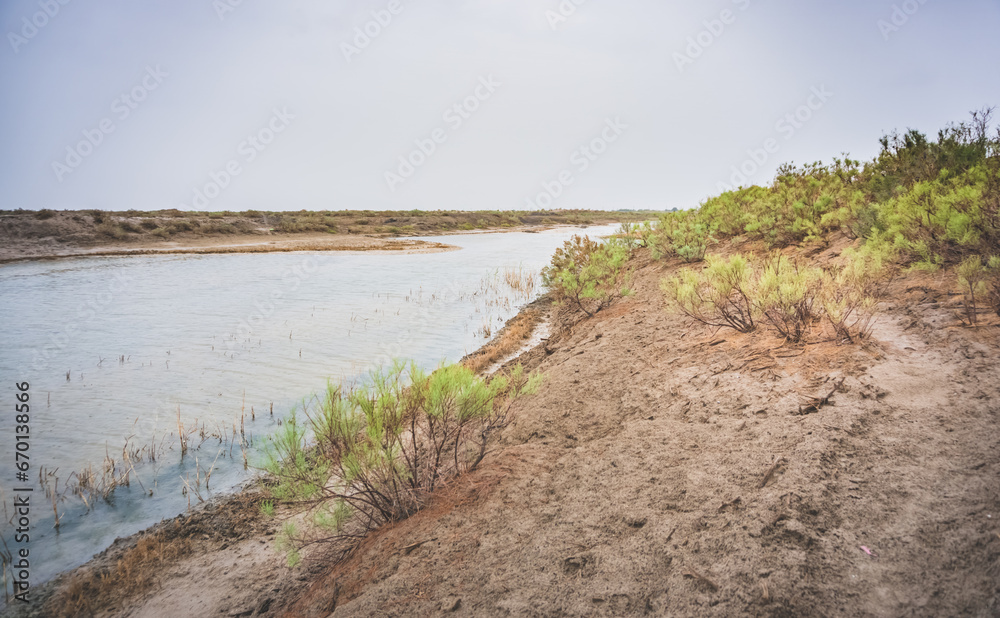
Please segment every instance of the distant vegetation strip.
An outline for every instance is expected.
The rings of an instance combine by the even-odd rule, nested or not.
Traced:
[[[188,212],[173,209],[154,211],[50,210],[30,211],[24,210],[0,211],[0,236],[23,239],[52,237],[72,242],[87,243],[143,241],[195,236],[318,233],[397,236],[406,236],[551,225],[586,225],[647,220],[655,217],[658,212],[625,210],[615,211],[568,210],[512,211],[374,211],[370,210],[269,212],[252,210],[241,212]]]

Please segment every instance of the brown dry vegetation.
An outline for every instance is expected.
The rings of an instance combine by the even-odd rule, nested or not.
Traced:
[[[526,307],[514,317],[506,323],[496,337],[474,352],[462,359],[462,364],[476,373],[480,373],[516,352],[527,343],[540,322],[544,320],[548,309],[549,302],[546,297]]]

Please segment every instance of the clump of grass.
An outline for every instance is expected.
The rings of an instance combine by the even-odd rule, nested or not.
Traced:
[[[274,502],[271,500],[266,500],[261,502],[261,512],[265,517],[270,518],[274,517],[275,511]]]
[[[99,234],[103,236],[117,240],[123,240],[129,237],[128,232],[118,223],[112,220],[107,220],[96,226],[95,231]]]
[[[484,346],[462,361],[463,365],[477,374],[501,360],[513,354],[530,337],[541,317],[541,313],[536,310],[527,309],[517,314],[505,327],[497,338]]]
[[[312,525],[300,531],[292,527],[283,535],[290,562],[294,562],[303,547],[318,542],[346,552],[369,531],[383,524],[407,518],[422,507],[428,495],[457,476],[475,469],[496,441],[498,431],[509,422],[511,406],[519,398],[537,390],[542,376],[526,374],[520,367],[489,380],[476,377],[470,369],[457,365],[444,366],[429,374],[410,363],[397,362],[387,369],[375,371],[358,387],[329,386],[320,406],[301,422],[293,415],[274,437],[266,469],[278,482],[271,490],[273,497],[309,511]],[[306,436],[313,435],[315,446],[307,449]]]
[[[98,610],[119,599],[138,594],[148,589],[153,585],[162,566],[190,553],[190,542],[184,537],[169,538],[166,530],[141,536],[134,546],[124,551],[111,567],[99,570],[86,570],[72,577],[47,604],[51,615],[67,616],[95,615]]]
[[[503,268],[502,273],[502,279],[508,288],[524,298],[530,298],[534,293],[537,277],[536,272],[521,266],[508,266]]]

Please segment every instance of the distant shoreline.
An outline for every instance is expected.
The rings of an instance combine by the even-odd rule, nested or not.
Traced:
[[[261,253],[303,251],[383,251],[395,253],[421,253],[457,250],[454,246],[412,237],[484,233],[538,231],[560,227],[608,224],[649,219],[649,212],[546,211],[532,212],[499,211],[443,212],[402,211],[398,212],[346,211],[272,213],[249,211],[242,213],[186,213],[178,211],[44,211],[3,211],[0,219],[0,264],[24,261],[87,257],[187,254]]]
[[[92,247],[62,247],[58,252],[45,252],[46,245],[35,247],[44,252],[12,255],[9,246],[0,250],[0,264],[20,262],[92,257],[168,255],[189,255],[341,251],[350,252],[409,254],[443,252],[461,249],[456,246],[443,243],[409,239],[391,239],[322,234],[300,234],[273,236],[239,236],[196,238],[131,246],[114,243]]]

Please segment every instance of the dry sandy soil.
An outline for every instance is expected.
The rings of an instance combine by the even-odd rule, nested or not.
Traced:
[[[112,616],[202,615],[373,616],[622,616],[998,616],[1000,606],[1000,320],[984,315],[978,330],[960,326],[958,302],[945,275],[898,278],[891,287],[869,343],[839,346],[816,332],[807,345],[791,345],[763,334],[717,333],[666,311],[657,282],[678,264],[639,259],[632,283],[635,294],[586,320],[564,308],[553,310],[552,337],[519,359],[547,376],[540,393],[519,402],[502,444],[478,471],[459,478],[416,516],[373,533],[346,561],[332,566],[317,553],[295,572],[284,567],[263,533],[164,564],[148,594],[117,599]]]

